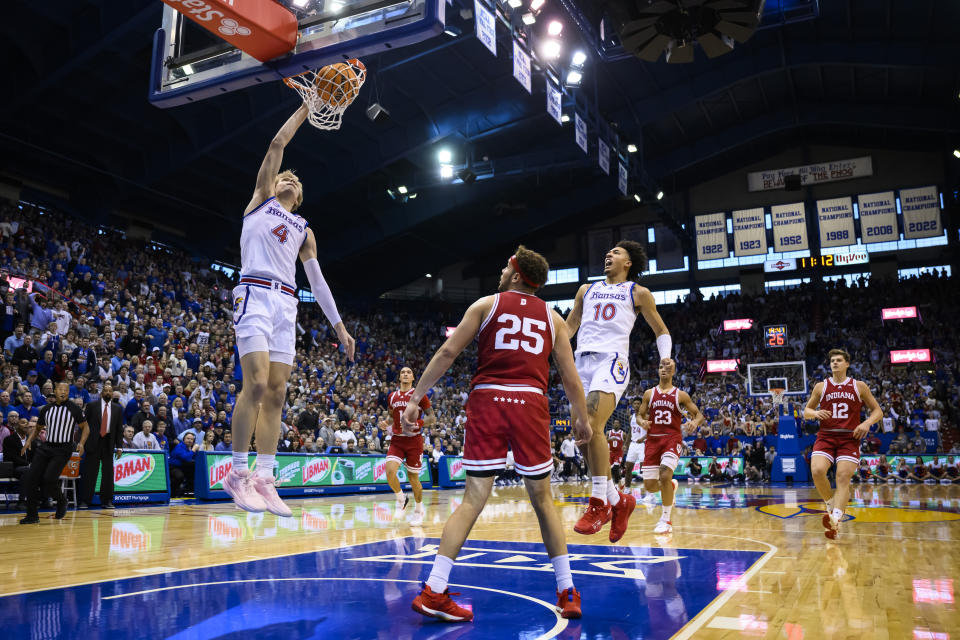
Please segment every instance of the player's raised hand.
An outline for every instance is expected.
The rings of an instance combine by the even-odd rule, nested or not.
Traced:
[[[343,345],[348,359],[352,362],[354,361],[355,349],[355,340],[349,333],[342,322],[341,322],[336,325],[335,330],[338,338]]]
[[[822,421],[830,418],[831,416],[830,412],[826,410],[822,409],[815,412],[816,414],[816,419]]]

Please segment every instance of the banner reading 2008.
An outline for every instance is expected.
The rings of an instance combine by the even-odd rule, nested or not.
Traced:
[[[858,196],[858,205],[861,229],[861,236],[864,244],[889,241],[896,241],[899,237],[897,225],[897,211],[894,192],[888,191],[879,193],[867,194]]]
[[[763,207],[753,209],[732,211],[734,240],[734,252],[737,257],[767,254],[767,245],[765,219],[765,213]]]
[[[772,223],[774,235],[774,252],[787,252],[804,250],[808,249],[808,242],[804,202],[793,204],[771,206]]]
[[[695,220],[698,260],[708,260],[728,257],[726,215],[722,213],[696,216]]]

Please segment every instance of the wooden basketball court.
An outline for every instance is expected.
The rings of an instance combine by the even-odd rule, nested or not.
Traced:
[[[70,512],[61,522],[42,516],[40,525],[21,526],[15,513],[0,516],[3,535],[0,623],[13,638],[150,637],[244,637],[560,638],[900,638],[947,639],[960,633],[953,581],[960,564],[960,487],[920,485],[856,487],[838,542],[825,540],[820,522],[821,506],[812,487],[751,487],[681,483],[670,538],[652,535],[660,507],[637,506],[627,536],[616,546],[606,542],[607,531],[586,538],[571,531],[587,497],[579,485],[555,485],[556,500],[566,524],[575,582],[583,594],[584,618],[569,623],[552,612],[555,582],[522,486],[497,487],[451,575],[451,589],[476,610],[474,623],[455,626],[424,619],[408,606],[428,572],[445,519],[457,507],[462,491],[426,491],[427,517],[423,527],[412,528],[394,513],[391,494],[293,500],[294,518],[240,512],[230,503],[175,503],[170,506]]]

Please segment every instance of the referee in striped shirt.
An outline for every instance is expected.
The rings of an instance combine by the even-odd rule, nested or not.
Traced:
[[[45,495],[56,498],[56,519],[65,517],[67,502],[60,489],[59,476],[74,450],[82,454],[89,431],[86,419],[81,408],[69,400],[69,383],[61,382],[55,386],[56,399],[54,403],[43,406],[40,411],[37,426],[30,434],[24,446],[23,453],[31,447],[40,430],[46,426],[47,440],[38,444],[30,467],[24,478],[24,492],[27,498],[27,508],[26,517],[20,520],[21,524],[39,523],[38,510],[39,497],[41,482],[45,490]],[[79,425],[81,432],[79,443],[74,446],[74,432]]]

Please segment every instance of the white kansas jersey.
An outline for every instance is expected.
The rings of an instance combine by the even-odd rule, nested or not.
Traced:
[[[306,235],[307,222],[302,216],[288,212],[274,196],[243,217],[241,238],[241,274],[258,276],[280,281],[295,287],[296,269],[296,260]]]
[[[630,421],[631,427],[631,442],[638,442],[647,435],[647,430],[640,425],[637,419],[637,415],[633,414]]]
[[[577,354],[588,352],[628,354],[629,350],[629,337],[637,316],[633,299],[633,288],[636,284],[630,281],[614,284],[608,284],[604,281],[599,281],[592,284],[584,295],[581,322],[577,337]]]

